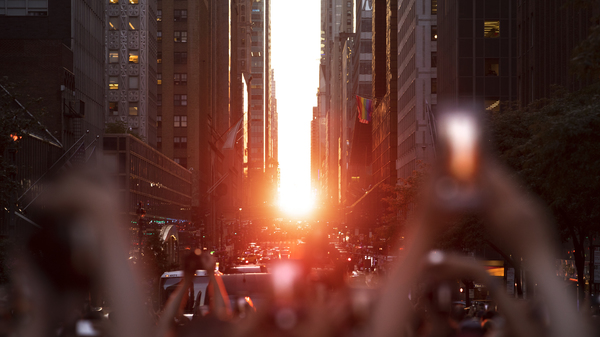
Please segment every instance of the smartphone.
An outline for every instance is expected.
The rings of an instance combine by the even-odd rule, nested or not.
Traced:
[[[440,117],[438,129],[442,148],[442,174],[436,185],[436,194],[444,203],[446,207],[465,209],[476,207],[479,203],[479,191],[477,183],[481,164],[481,143],[480,124],[477,117],[470,113],[448,113]]]

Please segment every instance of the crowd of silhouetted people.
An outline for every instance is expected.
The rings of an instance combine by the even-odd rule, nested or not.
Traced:
[[[273,268],[271,291],[258,308],[250,299],[241,298],[232,302],[215,267],[215,258],[199,250],[186,257],[183,277],[158,313],[151,311],[140,287],[141,278],[131,266],[123,232],[118,226],[115,195],[101,174],[86,172],[64,176],[48,184],[32,217],[42,228],[28,235],[14,256],[11,284],[0,293],[0,333],[5,336],[33,337],[50,336],[157,336],[391,336],[579,336],[598,336],[592,302],[576,306],[573,295],[556,275],[554,236],[548,224],[552,221],[539,201],[518,185],[503,168],[492,160],[480,159],[475,177],[457,175],[458,183],[448,180],[447,173],[455,168],[435,170],[414,211],[403,259],[396,259],[374,290],[350,288],[346,282],[347,270],[340,268],[318,273],[311,270],[310,259],[279,264]],[[535,299],[518,299],[507,295],[505,288],[489,275],[484,266],[474,259],[434,249],[439,235],[448,229],[450,223],[472,207],[477,208],[491,237],[516,256],[522,256],[537,287]],[[467,307],[453,301],[447,282],[466,279],[472,280],[487,287],[491,301]],[[206,310],[196,310],[191,317],[182,314],[190,299],[189,292],[196,270],[206,270],[209,279]],[[91,293],[101,293],[111,300],[108,315],[95,306]]]

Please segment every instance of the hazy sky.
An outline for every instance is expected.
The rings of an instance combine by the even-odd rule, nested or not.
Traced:
[[[295,207],[299,210],[306,208],[311,199],[310,194],[310,122],[312,118],[312,108],[317,105],[318,71],[320,52],[320,0],[291,1],[287,0],[272,0],[272,67],[275,73],[276,90],[279,118],[279,158],[281,177],[281,201],[285,208]]]

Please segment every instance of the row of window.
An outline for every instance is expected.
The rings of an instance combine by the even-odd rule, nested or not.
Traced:
[[[183,115],[179,115],[181,116],[174,116],[173,115],[174,127],[187,127],[187,116]],[[159,115],[157,117],[157,122],[159,127],[163,126],[162,125],[162,117],[163,116]]]
[[[174,55],[174,64],[187,64],[187,52],[175,52]],[[157,63],[162,63],[162,52],[158,52],[157,55]]]
[[[137,102],[129,102],[127,112],[128,110],[128,115],[133,116],[138,116],[139,106]],[[109,113],[112,115],[119,115],[119,113],[118,102],[109,102]]]
[[[131,76],[129,77],[128,78],[128,89],[138,89],[139,87],[139,77],[135,76]],[[109,90],[118,90],[119,88],[119,78],[116,76],[112,76],[110,77],[109,78]]]
[[[128,63],[132,63],[136,64],[139,63],[139,51],[137,50],[129,50],[128,53]],[[108,58],[108,62],[111,63],[119,63],[119,51],[115,50],[110,50],[109,53]]]
[[[175,9],[173,12],[174,21],[177,22],[182,22],[187,21],[187,10],[183,9]],[[160,9],[158,10],[157,11],[157,21],[162,21],[162,10]]]
[[[127,29],[131,31],[139,30],[140,28],[140,18],[136,16],[134,17],[129,17],[128,23],[127,25]],[[120,17],[114,17],[110,16],[108,22],[109,26],[109,30],[114,31],[121,29],[120,24]]]
[[[138,4],[139,2],[139,0],[123,0],[120,2],[125,3],[134,4]],[[110,0],[110,3],[113,4],[119,4],[120,1],[118,0]]]
[[[483,35],[486,39],[493,38],[499,38],[500,36],[500,21],[485,21],[484,24],[484,28]],[[431,41],[437,41],[438,37],[437,26],[431,26]]]
[[[187,84],[187,73],[175,73],[174,76],[174,84],[177,85],[183,85]],[[160,85],[162,84],[162,73],[157,73],[157,84]]]
[[[173,34],[174,42],[177,43],[186,43],[187,41],[187,35],[188,37],[187,31],[174,31],[174,36]],[[162,41],[162,31],[157,31],[157,40],[158,42]]]
[[[174,148],[187,148],[187,137],[175,137],[173,138]],[[157,144],[159,147],[162,146],[162,137],[157,137]]]

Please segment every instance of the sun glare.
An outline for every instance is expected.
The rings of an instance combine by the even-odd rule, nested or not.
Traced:
[[[308,216],[314,205],[311,190],[310,155],[311,137],[311,125],[313,110],[318,104],[316,96],[319,84],[320,44],[320,0],[304,0],[301,7],[291,1],[275,0],[272,3],[272,65],[276,82],[278,121],[278,132],[280,176],[279,205],[281,210],[291,216]],[[302,18],[303,26],[301,30],[289,23],[289,14],[292,10],[295,16]]]
[[[310,190],[302,189],[289,188],[281,191],[279,203],[281,210],[290,215],[297,216],[308,215],[312,210],[314,206],[314,200],[310,194]]]

